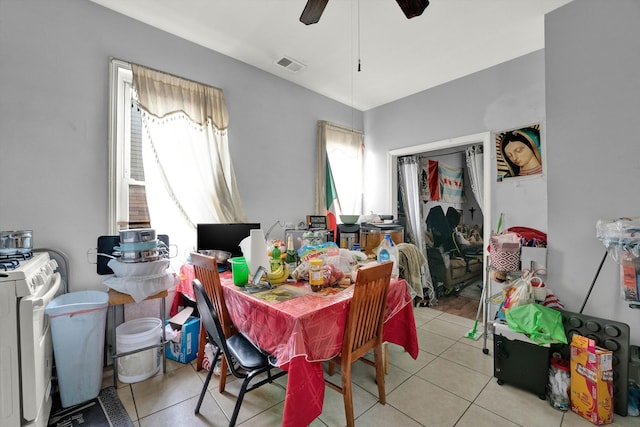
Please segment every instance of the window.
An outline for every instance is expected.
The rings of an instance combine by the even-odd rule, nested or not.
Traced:
[[[363,176],[363,163],[364,151],[363,134],[358,131],[323,121],[318,121],[318,147],[316,201],[316,209],[318,213],[332,212],[336,215],[345,214],[362,214]]]
[[[178,77],[114,59],[111,63],[110,76],[109,181],[109,233],[116,234],[120,229],[152,227],[160,234],[168,234],[172,245],[178,248],[178,261],[183,261],[196,245],[196,227],[198,223],[246,222],[237,187],[232,163],[228,148],[227,113],[222,90]]]
[[[109,234],[116,234],[120,229],[150,227],[149,213],[147,208],[142,151],[141,134],[142,124],[139,110],[135,101],[135,92],[132,85],[132,73],[130,65],[121,61],[113,60],[111,66],[110,128],[109,165],[109,182],[111,183],[109,191]]]

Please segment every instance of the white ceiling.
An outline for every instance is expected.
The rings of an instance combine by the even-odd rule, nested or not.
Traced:
[[[345,104],[364,111],[430,88],[540,49],[544,48],[544,15],[572,0],[431,0],[423,15],[407,20],[395,0],[330,0],[319,23],[307,26],[298,21],[307,0],[91,0],[98,4],[251,65]],[[294,73],[275,64],[284,55],[305,65],[301,71]],[[359,59],[362,71],[357,71]]]

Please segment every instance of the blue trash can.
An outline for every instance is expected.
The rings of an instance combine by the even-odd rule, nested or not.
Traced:
[[[79,291],[61,295],[52,300],[46,307],[45,312],[50,320],[55,363],[57,373],[61,404],[65,408],[90,400],[98,396],[102,383],[103,359],[106,319],[109,298],[107,293],[100,291]]]

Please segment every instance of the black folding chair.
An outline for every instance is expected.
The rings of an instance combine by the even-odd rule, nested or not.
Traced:
[[[195,411],[198,414],[214,368],[222,353],[229,362],[229,368],[233,376],[243,380],[229,425],[231,427],[235,425],[245,393],[255,389],[286,374],[286,371],[281,371],[272,375],[271,371],[274,367],[269,360],[269,356],[257,347],[243,335],[238,332],[226,339],[219,318],[213,307],[212,303],[199,280],[193,280],[193,286],[201,322],[204,326],[209,338],[217,347],[216,352],[202,389]],[[266,372],[268,377],[250,384],[255,377]]]

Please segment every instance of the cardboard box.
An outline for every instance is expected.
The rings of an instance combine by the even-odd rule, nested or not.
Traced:
[[[165,352],[166,358],[182,363],[188,363],[197,357],[200,328],[200,319],[192,316],[185,316],[184,310],[165,322],[165,326],[169,324],[174,331],[179,331],[179,335],[173,340],[169,340],[165,345]]]
[[[595,341],[586,337],[577,334],[572,337],[570,350],[571,350],[570,366],[571,370],[571,410],[580,415],[594,424],[599,425],[607,424],[613,422],[613,352],[596,346]]]
[[[623,296],[626,301],[631,301],[636,302],[640,301],[638,282],[640,276],[638,270],[636,260],[627,258],[622,260],[621,265],[621,280],[623,288]]]

